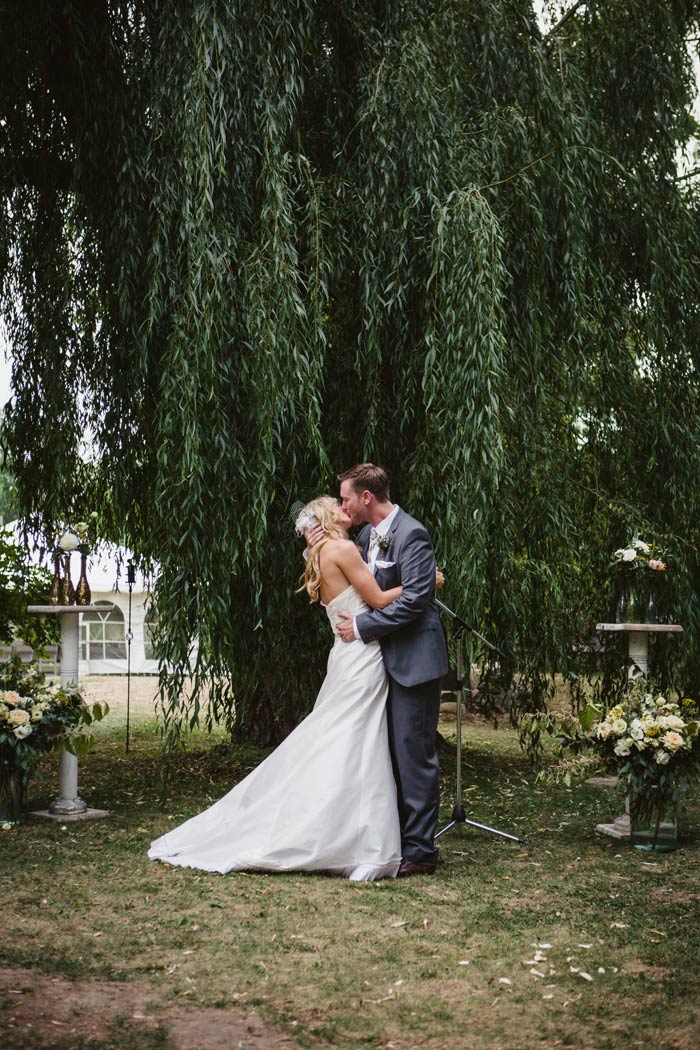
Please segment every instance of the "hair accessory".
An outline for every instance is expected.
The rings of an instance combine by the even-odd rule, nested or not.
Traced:
[[[297,516],[295,523],[295,530],[298,535],[304,535],[306,531],[319,524],[318,519],[312,514],[304,510]]]

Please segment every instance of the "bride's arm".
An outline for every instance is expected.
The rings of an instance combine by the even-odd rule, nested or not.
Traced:
[[[333,558],[339,568],[361,597],[372,609],[383,609],[402,595],[404,589],[400,586],[385,590],[380,588],[356,546],[350,541],[337,543],[332,553]]]

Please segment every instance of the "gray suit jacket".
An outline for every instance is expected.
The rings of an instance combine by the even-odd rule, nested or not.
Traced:
[[[377,567],[375,577],[382,591],[402,584],[403,595],[383,610],[372,610],[356,617],[357,630],[364,643],[379,639],[386,669],[389,675],[402,685],[413,686],[439,678],[447,672],[448,661],[445,637],[434,600],[436,563],[429,535],[420,523],[399,509],[390,527],[388,549],[378,552],[378,561],[387,562],[387,567]],[[371,527],[365,526],[359,534],[357,540],[366,561]]]

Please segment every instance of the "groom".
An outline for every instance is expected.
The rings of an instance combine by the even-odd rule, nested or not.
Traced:
[[[402,845],[402,860],[398,876],[434,873],[439,855],[433,841],[439,808],[439,774],[436,744],[441,678],[449,669],[445,638],[433,599],[436,567],[431,541],[425,528],[389,499],[389,477],[383,468],[364,462],[339,475],[342,507],[356,526],[366,524],[356,540],[381,589],[402,585],[403,595],[383,610],[371,610],[355,617],[345,612],[339,613],[339,633],[344,642],[379,640],[389,681],[388,712],[389,739],[398,795]]]

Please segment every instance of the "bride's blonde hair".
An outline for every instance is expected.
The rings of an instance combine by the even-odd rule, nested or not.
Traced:
[[[305,589],[309,595],[312,603],[320,600],[320,585],[321,581],[320,562],[320,552],[322,547],[328,539],[347,539],[347,533],[338,523],[335,516],[338,506],[337,500],[329,496],[321,496],[307,504],[300,513],[297,520],[301,519],[304,515],[311,516],[322,528],[324,532],[324,537],[312,547],[308,553],[303,581],[297,592]]]

